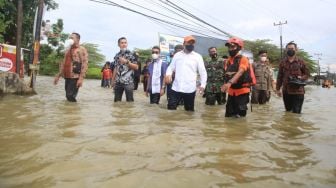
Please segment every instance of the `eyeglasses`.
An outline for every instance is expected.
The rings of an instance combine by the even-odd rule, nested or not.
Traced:
[[[157,51],[152,51],[152,54],[159,54],[161,52]]]

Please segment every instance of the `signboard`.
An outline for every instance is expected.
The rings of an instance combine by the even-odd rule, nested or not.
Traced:
[[[0,71],[2,71],[7,72],[7,71],[11,72],[16,73],[16,46],[9,45],[5,44],[0,44]],[[23,77],[23,55],[21,55],[21,64],[20,77]],[[22,52],[21,54],[23,54]]]
[[[166,62],[170,62],[170,53],[174,52],[174,47],[178,44],[183,44],[184,39],[183,37],[179,37],[165,34],[159,33],[159,45],[161,53],[160,55],[163,61]]]

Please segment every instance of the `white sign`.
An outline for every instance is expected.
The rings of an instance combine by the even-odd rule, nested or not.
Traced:
[[[7,58],[1,58],[0,61],[0,69],[1,71],[5,71],[5,72],[10,70],[11,68],[12,70],[13,64],[12,60],[11,60]]]

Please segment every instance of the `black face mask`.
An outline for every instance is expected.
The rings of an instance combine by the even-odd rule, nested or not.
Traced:
[[[240,50],[238,47],[237,49],[233,50],[229,50],[229,55],[232,57],[236,56]]]
[[[185,47],[187,51],[192,52],[194,49],[194,45],[192,44],[188,44],[190,45],[186,45]]]
[[[218,55],[216,54],[218,53],[213,53],[215,54],[210,54],[210,56],[212,59],[216,59]]]
[[[293,57],[295,55],[295,51],[293,49],[289,49],[288,51],[287,49],[287,54],[289,57]]]

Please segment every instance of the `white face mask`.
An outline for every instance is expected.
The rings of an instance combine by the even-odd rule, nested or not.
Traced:
[[[267,57],[262,57],[259,59],[263,62],[265,62],[267,59]]]
[[[71,47],[74,43],[74,40],[73,39],[69,39],[65,41],[65,47],[67,48]]]
[[[152,54],[152,59],[153,59],[155,60],[159,58],[159,55],[157,54]]]

